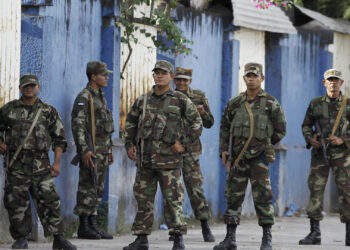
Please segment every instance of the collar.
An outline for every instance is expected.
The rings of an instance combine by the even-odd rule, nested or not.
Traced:
[[[187,91],[186,93],[185,91],[185,93],[176,89],[175,90],[182,93],[186,95],[190,98],[194,97],[194,95],[193,90],[189,87]]]
[[[169,95],[173,96],[175,95],[175,91],[174,90],[170,85],[169,89],[161,96]],[[152,95],[156,95],[155,90],[155,84],[151,89],[150,93],[151,97]]]
[[[242,97],[241,102],[250,101],[251,101],[253,100],[249,98],[247,94],[247,91],[243,92],[241,94]],[[267,93],[262,89],[260,89],[257,95],[257,97],[266,97]],[[255,98],[256,100],[256,97]]]
[[[104,94],[101,88],[98,89],[100,90],[97,90],[93,89],[89,83],[88,83],[86,87],[86,89],[88,89],[91,94],[96,95],[101,95],[103,96]]]
[[[24,104],[23,99],[23,97],[20,97],[20,99],[18,99],[18,101],[16,105],[18,107],[22,106],[26,106],[28,105]],[[34,107],[38,106],[42,104],[42,102],[38,97],[33,105],[33,107]]]
[[[328,96],[326,92],[325,96],[322,97],[322,101],[328,102],[329,103],[331,102],[331,98],[329,97]],[[336,98],[336,102],[342,102],[344,97],[344,96],[340,90],[340,95]]]

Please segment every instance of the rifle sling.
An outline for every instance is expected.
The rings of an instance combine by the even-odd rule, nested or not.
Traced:
[[[344,94],[340,109],[337,115],[332,131],[331,136],[335,136],[334,135],[339,125],[341,117],[345,107],[345,105],[347,101],[347,98]]]
[[[144,96],[143,102],[143,106],[141,118],[141,130],[143,134],[144,125],[144,121],[146,110],[147,102],[149,95],[149,93],[145,93]],[[140,145],[140,149],[141,153],[140,151],[141,160],[140,161],[142,165],[143,159],[144,143],[144,139],[142,135]]]
[[[17,149],[15,153],[11,159],[9,163],[8,168],[10,168],[17,158],[24,145],[27,141],[29,138],[35,126],[36,125],[42,110],[42,108],[39,108],[28,132],[28,133],[21,144]]]
[[[91,132],[93,147],[92,151],[94,151],[95,148],[95,133],[96,129],[95,124],[95,113],[94,109],[93,98],[91,94],[89,93],[90,110],[91,120]],[[94,153],[96,152],[92,152]]]
[[[239,154],[234,163],[234,166],[238,166],[239,161],[240,161],[247,149],[249,144],[253,137],[254,131],[254,123],[253,114],[250,106],[248,102],[247,101],[244,103],[246,108],[249,115],[250,125],[250,134],[247,141],[245,143],[242,150]]]

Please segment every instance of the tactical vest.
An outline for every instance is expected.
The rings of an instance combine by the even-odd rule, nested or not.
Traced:
[[[266,110],[266,96],[260,96],[260,102],[259,107],[252,108],[254,123],[254,133],[253,137],[256,139],[261,141],[271,137],[273,133],[273,126],[268,114],[268,110]],[[240,107],[237,111],[232,121],[233,137],[236,138],[248,139],[250,132],[249,115],[242,101]]]
[[[177,98],[176,96],[174,97],[168,95],[165,99],[162,108],[153,108],[148,96],[147,106],[143,123],[143,131],[140,131],[140,138],[143,138],[145,140],[160,141],[165,143],[170,146],[174,144],[176,140],[179,140],[181,136],[180,132],[182,128],[183,105],[181,104],[182,100],[178,98],[181,107],[170,104],[172,98]],[[138,128],[141,129],[141,120],[140,118]],[[162,153],[161,147],[157,153]]]

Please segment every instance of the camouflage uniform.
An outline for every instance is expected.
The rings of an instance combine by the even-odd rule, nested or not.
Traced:
[[[313,148],[311,154],[311,163],[308,184],[310,191],[310,199],[307,208],[307,213],[310,218],[318,221],[323,219],[323,214],[322,216],[324,192],[328,177],[330,168],[331,168],[338,188],[338,193],[340,217],[342,222],[350,222],[350,156],[349,152],[350,146],[350,128],[349,124],[350,118],[350,100],[348,99],[337,130],[334,135],[343,139],[345,143],[339,146],[329,144],[327,148],[327,156],[329,163],[329,167],[325,162],[322,154],[322,150]],[[337,99],[331,100],[327,95],[314,98],[310,103],[305,116],[302,126],[303,135],[307,144],[314,133],[312,128],[318,120],[324,138],[330,137],[330,135],[344,96],[341,94]]]
[[[91,132],[91,120],[89,94],[92,96],[95,113],[95,126],[96,128],[95,151],[97,171],[97,188],[98,198],[96,199],[93,183],[93,179],[90,168],[85,166],[80,161],[79,182],[77,196],[77,203],[74,209],[74,213],[77,215],[97,215],[97,208],[101,202],[104,189],[105,178],[108,168],[108,153],[111,153],[112,143],[111,135],[114,131],[114,127],[112,113],[107,107],[107,103],[102,90],[94,90],[88,83],[86,88],[81,91],[75,100],[71,116],[72,131],[79,156],[83,156],[86,152],[90,151],[86,139],[86,134]]]
[[[158,181],[160,185],[164,199],[169,209],[169,213],[164,216],[166,220],[170,231],[176,234],[186,234],[186,227],[182,207],[182,203],[184,199],[184,191],[181,182],[181,169],[183,165],[183,158],[182,154],[175,153],[170,149],[177,139],[185,145],[187,138],[182,138],[183,132],[182,125],[182,121],[185,120],[189,123],[190,140],[195,140],[200,136],[202,129],[202,123],[198,111],[192,102],[183,94],[175,91],[171,88],[161,96],[156,96],[154,88],[148,94],[140,96],[135,102],[126,119],[125,135],[125,146],[127,151],[136,144],[137,133],[144,138],[144,148],[142,165],[138,170],[134,186],[134,192],[138,205],[138,211],[132,229],[134,235],[150,234],[153,221],[153,205]],[[144,127],[142,132],[141,128],[141,119],[144,100],[145,96],[148,98],[144,120]]]
[[[202,147],[199,137],[194,142],[189,145],[186,145],[186,148],[191,148],[192,157],[189,152],[183,155],[183,167],[182,171],[185,185],[196,219],[201,220],[209,220],[211,216],[210,210],[204,195],[204,191],[202,187],[204,179],[200,169],[199,156],[202,152]],[[214,118],[210,111],[208,100],[205,95],[205,93],[199,90],[193,90],[189,87],[187,94],[186,94],[192,102],[196,105],[203,105],[206,112],[201,116],[202,121],[205,128],[209,128],[213,126],[214,122]],[[184,126],[186,128],[189,126],[186,123]]]
[[[286,121],[280,105],[276,99],[261,89],[255,99],[251,100],[245,92],[230,100],[227,105],[221,120],[220,139],[220,156],[223,151],[228,151],[231,123],[233,123],[233,144],[232,151],[234,160],[238,156],[250,134],[249,116],[244,104],[246,100],[250,105],[253,113],[254,121],[254,136],[242,158],[239,164],[236,168],[232,167],[227,180],[226,195],[228,206],[224,218],[226,224],[234,224],[238,225],[240,222],[241,208],[244,198],[249,177],[252,187],[253,198],[260,226],[274,224],[274,210],[272,204],[272,200],[273,196],[271,188],[269,172],[269,167],[264,154],[267,139],[270,138],[272,144],[276,144],[285,136],[286,130]]]
[[[31,213],[29,192],[37,208],[37,211],[45,232],[45,236],[52,234],[62,234],[64,230],[64,225],[60,213],[60,200],[55,187],[54,180],[50,174],[50,163],[48,152],[51,146],[54,151],[57,146],[61,148],[65,151],[67,144],[61,119],[57,110],[53,107],[37,99],[33,106],[28,106],[24,104],[22,99],[12,101],[4,105],[0,110],[0,138],[3,138],[3,133],[6,129],[6,136],[5,143],[8,147],[9,151],[9,159],[11,159],[17,149],[23,141],[29,130],[36,114],[41,107],[42,111],[32,133],[17,158],[7,173],[7,180],[5,188],[4,201],[5,207],[8,211],[10,223],[10,232],[13,238],[16,239],[27,236],[31,231]]]

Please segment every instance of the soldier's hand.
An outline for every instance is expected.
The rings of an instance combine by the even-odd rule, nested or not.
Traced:
[[[197,105],[197,107],[196,105],[197,109],[201,116],[202,115],[205,113],[205,109],[204,109],[203,105]]]
[[[60,167],[59,163],[53,163],[53,164],[50,168],[50,173],[52,177],[56,177],[59,176],[60,172]]]
[[[3,143],[0,143],[0,154],[4,154],[7,148],[7,145]]]
[[[175,153],[181,153],[185,151],[185,149],[182,144],[178,141],[176,141],[175,144],[174,143],[171,147],[171,150]]]
[[[223,151],[221,155],[223,165],[226,166],[226,163],[227,157],[229,154],[229,152],[227,151]]]
[[[317,135],[313,136],[315,137],[310,138],[310,140],[309,141],[313,148],[314,148],[318,149],[320,146],[320,144],[318,140],[317,139]]]
[[[339,145],[342,145],[344,142],[345,141],[341,138],[335,136],[331,136],[326,139],[331,145],[337,145],[335,146]]]
[[[114,157],[113,153],[109,153],[108,156],[108,165],[111,165],[114,161]]]
[[[85,153],[82,157],[82,161],[85,166],[90,167],[94,167],[93,158],[96,158],[92,151],[89,151]]]
[[[130,147],[127,153],[129,158],[135,162],[136,162],[137,159],[136,154],[136,147],[134,146],[132,147]]]

